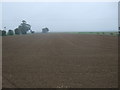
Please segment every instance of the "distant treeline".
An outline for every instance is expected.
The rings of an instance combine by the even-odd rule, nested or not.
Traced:
[[[31,25],[27,24],[28,23],[24,20],[23,19],[22,23],[18,26],[19,27],[13,30],[10,29],[9,31],[8,29],[8,33],[6,30],[0,30],[0,35],[3,36],[12,35],[16,35],[27,34],[28,31],[32,32],[30,33],[34,33],[36,32],[31,30]],[[46,33],[50,30],[46,27],[42,29],[42,33]],[[4,27],[5,29],[7,28],[5,27]]]
[[[25,20],[21,21],[23,22],[18,26],[19,27],[13,30],[8,30],[8,32],[5,31],[7,30],[0,30],[0,34],[3,36],[10,35],[14,35],[14,34],[18,35],[23,34],[27,34],[28,30],[29,31],[32,33],[33,33],[35,32],[31,30],[31,25],[27,24]],[[6,28],[6,27],[5,26],[5,28]]]
[[[68,33],[81,34],[86,34],[99,35],[105,35],[118,36],[119,35],[120,36],[119,32],[66,32],[64,33]]]
[[[14,35],[27,34],[27,32],[22,32],[18,29],[17,28],[14,30],[8,30],[8,32],[4,30],[0,30],[0,34],[1,36]],[[31,31],[31,33],[36,33],[33,31]]]

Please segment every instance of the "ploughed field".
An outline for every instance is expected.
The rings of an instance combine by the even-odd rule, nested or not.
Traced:
[[[117,88],[118,86],[118,40],[117,36],[94,35],[71,34],[53,33],[55,34],[50,33],[48,34],[41,34],[21,35],[9,36],[3,37],[3,44],[2,48],[3,50],[2,54],[3,58],[2,65],[2,82],[3,88]]]

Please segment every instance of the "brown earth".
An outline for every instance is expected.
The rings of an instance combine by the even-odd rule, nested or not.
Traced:
[[[2,87],[5,88],[117,88],[118,86],[118,40],[117,36],[92,35],[70,34],[59,34],[55,33],[57,34],[39,34],[27,35],[9,36],[3,37],[3,50],[2,55],[3,53],[2,70],[2,81],[3,79]]]
[[[2,36],[0,36],[0,89],[2,89]]]

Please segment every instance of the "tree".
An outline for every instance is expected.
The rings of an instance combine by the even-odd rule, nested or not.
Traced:
[[[47,33],[49,30],[47,27],[42,29],[42,33]]]
[[[29,24],[28,25],[24,19],[21,24],[21,26],[20,24],[18,28],[22,34],[27,34],[27,30],[28,32],[31,28],[31,26]]]
[[[96,33],[99,35],[99,32]]]
[[[0,30],[0,36],[2,36],[2,30]]]
[[[30,30],[31,33],[35,33],[35,31]]]
[[[111,31],[110,35],[114,35]]]
[[[14,35],[14,34],[13,30],[9,30],[8,33],[8,35]]]
[[[6,31],[4,30],[2,30],[2,36],[6,36]]]
[[[21,32],[20,31],[17,27],[14,31],[16,33],[14,34],[20,35]]]
[[[118,34],[120,37],[120,28],[119,26]]]

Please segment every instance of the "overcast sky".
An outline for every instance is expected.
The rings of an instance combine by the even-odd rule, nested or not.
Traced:
[[[37,3],[25,2],[6,2],[2,3],[2,16],[3,14],[2,21],[2,28],[6,26],[8,31],[8,29],[13,29],[17,28],[20,24],[22,20],[26,20],[28,24],[29,24],[32,26],[32,30],[41,32],[41,30],[43,27],[47,27],[49,28],[51,32],[59,32],[74,31],[72,32],[79,31],[117,31],[118,29],[118,3],[116,2],[75,2],[77,3],[70,2],[72,3],[66,2],[46,2],[42,3],[38,2]]]

